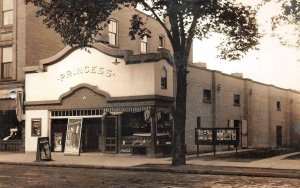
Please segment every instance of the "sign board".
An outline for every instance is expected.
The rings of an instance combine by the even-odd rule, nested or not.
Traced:
[[[67,130],[66,134],[65,149],[64,153],[67,155],[79,155],[80,151],[81,134],[82,126],[82,118],[72,118],[68,120]]]
[[[51,153],[49,141],[49,137],[39,137],[38,139],[37,148],[36,161],[50,161],[51,159]]]
[[[229,145],[233,145],[238,146],[239,142],[239,129],[237,128],[195,128],[195,144],[198,145],[216,145],[220,144]]]

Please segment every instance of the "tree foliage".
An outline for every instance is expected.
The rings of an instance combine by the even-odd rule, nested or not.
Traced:
[[[196,37],[201,40],[210,36],[210,33],[214,32],[223,34],[227,37],[219,46],[221,58],[232,60],[238,59],[250,49],[257,45],[259,36],[255,19],[256,12],[249,7],[238,4],[234,4],[234,1],[211,0],[143,0],[50,0],[25,0],[26,3],[32,3],[40,9],[36,12],[36,16],[44,16],[44,24],[53,29],[61,35],[65,44],[73,46],[78,45],[83,47],[91,43],[98,42],[94,40],[108,24],[111,13],[125,7],[131,6],[135,7],[139,4],[154,17],[165,25],[163,20],[167,19],[171,23],[171,28],[165,28],[171,41],[180,41],[182,47],[192,39]],[[140,37],[146,35],[150,36],[151,31],[145,27],[142,19],[137,15],[133,15],[131,22],[132,26],[129,34],[133,40],[137,33]]]
[[[185,133],[187,78],[187,65],[193,39],[196,38],[202,39],[210,37],[210,33],[220,33],[224,35],[224,39],[220,44],[218,48],[220,58],[234,60],[241,58],[245,53],[254,48],[259,42],[260,35],[256,21],[256,12],[251,7],[236,3],[235,0],[129,0],[25,0],[26,3],[31,3],[39,8],[35,15],[43,17],[44,24],[53,29],[61,35],[65,44],[73,46],[76,45],[83,47],[87,46],[91,43],[97,42],[96,38],[106,26],[109,21],[109,16],[113,12],[129,6],[136,8],[139,4],[150,16],[157,20],[164,29],[173,49],[173,55],[177,79],[177,86],[174,118],[173,147],[173,165],[185,164]],[[150,36],[151,30],[140,16],[136,14],[131,17],[131,25],[129,34],[132,40],[137,36],[141,38],[145,35]]]
[[[276,0],[275,2],[281,5],[281,12],[280,12],[276,15],[272,17],[272,30],[274,31],[274,35],[276,35],[280,40],[283,45],[290,47],[295,47],[299,48],[300,46],[300,0]],[[280,29],[281,26],[285,26],[283,27],[289,26],[287,31],[283,33],[275,32]],[[263,4],[270,2],[270,0],[265,0]]]

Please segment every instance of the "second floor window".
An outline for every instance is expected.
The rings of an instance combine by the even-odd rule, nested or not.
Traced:
[[[240,106],[240,95],[238,94],[234,94],[233,102],[233,106]]]
[[[148,43],[147,36],[144,36],[141,40],[141,53],[147,53],[148,48],[147,50],[148,47],[147,44]]]
[[[159,48],[164,48],[164,37],[163,36],[159,36]]]
[[[165,67],[164,66],[161,70],[161,89],[167,89],[167,71]]]
[[[12,25],[13,23],[13,0],[3,0],[2,3],[2,9],[3,25]]]
[[[117,46],[117,22],[114,20],[110,20],[109,25],[109,44],[112,45]]]
[[[277,111],[281,111],[281,105],[280,101],[277,101],[276,105],[277,103]]]
[[[1,79],[12,79],[13,66],[12,65],[12,47],[5,47],[3,48],[2,49],[2,54],[1,71]]]
[[[210,103],[211,101],[211,90],[204,89],[203,92],[203,102],[206,103]]]

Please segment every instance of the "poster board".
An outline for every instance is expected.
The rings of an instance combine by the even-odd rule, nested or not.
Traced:
[[[54,151],[62,151],[62,133],[55,132],[54,135]]]
[[[50,161],[51,159],[51,153],[49,141],[49,137],[39,137],[38,139],[37,146],[36,161]]]
[[[217,144],[232,145],[237,146],[239,143],[239,129],[237,128],[196,128],[195,131],[195,144],[198,145],[219,145]]]
[[[82,118],[69,118],[68,121],[66,135],[65,147],[64,154],[67,155],[79,155],[80,151],[81,134],[82,126]]]

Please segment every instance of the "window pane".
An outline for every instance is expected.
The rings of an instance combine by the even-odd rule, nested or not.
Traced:
[[[109,28],[109,32],[116,33],[117,31],[117,27],[116,29],[117,25],[116,27],[116,22],[111,20],[110,19]]]
[[[234,94],[234,104],[235,106],[239,106],[240,104],[240,95],[236,94]]]
[[[145,36],[142,38],[142,42],[148,43],[147,42],[147,36]]]
[[[3,54],[2,61],[3,62],[12,62],[12,47],[6,47],[2,49]]]
[[[141,51],[142,53],[146,53],[147,51],[147,43],[141,42]]]
[[[5,11],[8,10],[12,10],[13,8],[13,0],[3,0],[3,9],[1,10]]]
[[[165,67],[164,66],[161,70],[161,77],[167,77],[167,71]]]
[[[116,26],[116,22],[112,22],[112,32],[115,33],[117,32]]]
[[[9,25],[13,24],[13,11],[11,10],[9,11],[7,11],[3,12],[3,25]]]
[[[114,45],[116,45],[116,34],[112,33],[109,33],[109,44]]]
[[[163,45],[164,40],[163,36],[159,36],[159,47],[164,47],[164,43]]]

